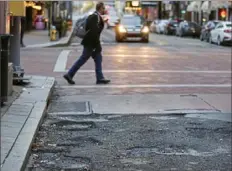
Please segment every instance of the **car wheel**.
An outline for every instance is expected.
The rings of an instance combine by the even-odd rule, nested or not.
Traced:
[[[180,33],[180,37],[183,37],[183,33],[181,31]]]
[[[209,39],[209,43],[212,44],[213,44],[212,37],[210,34]]]
[[[117,35],[115,39],[116,39],[116,42],[122,42],[122,41]]]
[[[149,38],[145,39],[142,39],[142,42],[147,43],[149,43]]]
[[[217,45],[220,46],[221,45],[221,41],[219,36],[217,40]]]

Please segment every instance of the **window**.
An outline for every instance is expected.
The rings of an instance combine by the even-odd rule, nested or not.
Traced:
[[[122,18],[122,24],[125,25],[141,25],[142,23],[141,19],[138,17],[124,17],[126,18]]]
[[[224,28],[223,27],[223,25],[221,23],[217,25],[216,29]]]

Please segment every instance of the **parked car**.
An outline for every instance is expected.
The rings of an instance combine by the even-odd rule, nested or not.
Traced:
[[[163,34],[164,33],[164,29],[167,24],[168,24],[168,20],[160,20],[160,21],[156,26],[156,32],[159,34]]]
[[[178,26],[178,21],[174,20],[169,20],[165,26],[164,27],[164,34],[169,35],[175,35],[176,31],[176,27]]]
[[[231,45],[232,41],[232,22],[228,21],[224,22],[219,22],[215,28],[216,29],[211,30],[209,40],[210,43],[217,43],[219,45],[226,43],[230,43]]]
[[[127,40],[127,38],[140,38],[141,41],[148,43],[149,41],[149,28],[142,19],[141,17],[133,15],[124,15],[121,20],[119,24],[117,24],[115,31],[115,33],[116,37],[115,37],[117,42],[121,42],[122,41]]]
[[[179,26],[176,29],[176,36],[184,37],[185,36],[200,37],[201,31],[201,26],[194,22],[186,21],[182,21],[184,22],[180,22]]]
[[[202,28],[200,38],[201,41],[205,41],[209,42],[209,38],[211,30],[213,30],[219,22],[220,21],[208,21]]]
[[[150,28],[150,32],[155,33],[156,33],[156,28],[160,21],[161,20],[155,20],[151,23]]]

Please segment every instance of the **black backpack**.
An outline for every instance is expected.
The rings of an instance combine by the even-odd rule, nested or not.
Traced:
[[[80,38],[83,39],[86,33],[86,28],[88,17],[87,17],[83,20],[85,21],[80,22],[77,27],[76,30],[76,34],[75,35]]]

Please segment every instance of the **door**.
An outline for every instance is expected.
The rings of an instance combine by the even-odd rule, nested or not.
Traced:
[[[220,33],[223,29],[223,25],[224,24],[220,23],[215,27],[216,28],[211,31],[212,40],[213,42],[217,42],[218,37],[220,34]]]

